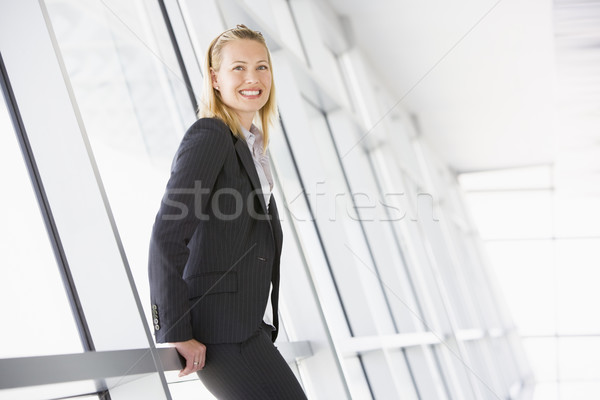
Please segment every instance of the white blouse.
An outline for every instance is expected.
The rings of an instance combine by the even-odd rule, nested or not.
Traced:
[[[265,198],[265,203],[269,208],[270,202],[270,198],[273,187],[273,181],[268,156],[263,149],[263,132],[253,124],[252,124],[249,132],[245,127],[241,127],[250,151],[252,155],[257,172],[260,180],[262,192]],[[271,284],[268,300],[263,319],[267,324],[273,326],[273,322],[271,300],[272,285]]]
[[[271,194],[273,186],[273,180],[270,167],[268,154],[263,151],[263,134],[261,130],[253,124],[252,124],[249,132],[245,127],[241,127],[250,151],[252,155],[259,179],[261,184],[262,192],[265,198],[265,204],[269,207]]]

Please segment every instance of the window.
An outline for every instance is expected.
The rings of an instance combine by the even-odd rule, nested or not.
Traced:
[[[0,304],[3,304],[3,328],[0,332],[0,358],[8,358],[82,352],[83,348],[73,316],[45,224],[27,168],[4,101],[0,105],[0,153],[0,180],[3,186],[3,194],[0,198],[0,209],[4,210],[3,221],[0,225],[0,241],[2,245],[0,275]]]

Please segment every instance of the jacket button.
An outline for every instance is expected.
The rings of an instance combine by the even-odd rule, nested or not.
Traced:
[[[152,305],[152,309],[156,311],[157,310],[157,306],[158,305],[154,304]]]
[[[160,327],[157,323],[154,327],[156,331],[157,329],[157,332],[160,328]]]
[[[153,324],[158,324],[159,322],[160,321],[156,318],[154,318],[153,322],[155,323]]]

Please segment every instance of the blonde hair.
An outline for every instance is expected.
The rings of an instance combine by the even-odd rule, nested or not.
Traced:
[[[263,133],[263,149],[266,151],[269,139],[269,129],[274,120],[277,116],[277,108],[275,94],[275,87],[273,79],[273,71],[271,57],[264,38],[260,32],[251,30],[244,25],[237,25],[237,27],[223,32],[213,40],[208,48],[205,59],[204,70],[202,101],[198,113],[198,117],[217,117],[224,121],[228,126],[236,137],[244,139],[239,118],[235,112],[223,102],[219,91],[213,88],[211,73],[211,68],[218,72],[222,59],[222,51],[225,46],[232,41],[244,39],[257,41],[263,45],[267,52],[267,59],[271,76],[271,87],[269,97],[266,103],[258,112],[260,127]]]

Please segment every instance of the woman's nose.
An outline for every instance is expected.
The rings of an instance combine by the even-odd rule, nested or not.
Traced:
[[[248,71],[245,78],[247,83],[254,83],[258,82],[258,76],[256,71]]]

